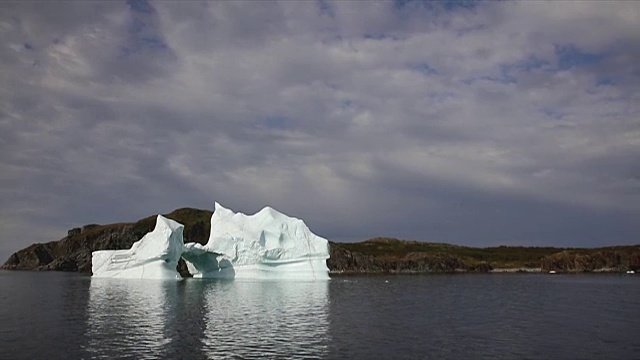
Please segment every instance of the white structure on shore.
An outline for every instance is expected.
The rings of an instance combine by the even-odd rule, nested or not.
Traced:
[[[127,250],[94,251],[92,259],[93,277],[150,278],[174,279],[180,277],[175,269],[179,258],[183,257],[191,274],[198,278],[306,279],[329,279],[329,270],[326,264],[329,254],[328,241],[312,233],[302,220],[285,215],[270,207],[266,207],[254,215],[247,215],[229,210],[216,203],[211,220],[211,231],[208,243],[204,245],[193,243],[184,244],[182,236],[183,225],[158,215],[156,228]]]

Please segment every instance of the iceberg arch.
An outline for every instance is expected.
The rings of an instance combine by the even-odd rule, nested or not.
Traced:
[[[290,217],[270,207],[266,207],[254,215],[238,214],[216,203],[211,219],[211,232],[207,244],[190,243],[184,244],[183,235],[184,226],[158,214],[155,229],[133,244],[130,250],[112,250],[96,251],[92,253],[92,271],[94,277],[162,279],[181,279],[175,268],[180,257],[184,259],[191,274],[196,278],[292,279],[329,279],[329,270],[325,261],[330,257],[328,241],[312,233],[305,223],[300,219]]]
[[[283,279],[329,279],[329,270],[326,264],[329,254],[328,241],[312,233],[302,220],[285,215],[270,207],[266,207],[254,215],[235,213],[216,202],[214,212],[211,218],[211,233],[206,245],[191,243],[186,244],[183,257],[191,274],[197,278],[222,278]]]

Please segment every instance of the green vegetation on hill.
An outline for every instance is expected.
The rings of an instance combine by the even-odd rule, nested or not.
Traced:
[[[533,268],[540,267],[540,260],[544,257],[563,250],[559,248],[547,247],[528,247],[506,246],[479,248],[461,246],[443,243],[433,243],[414,241],[406,241],[390,238],[375,238],[359,243],[343,243],[339,244],[346,249],[364,254],[375,256],[387,256],[402,257],[412,253],[424,253],[448,255],[456,256],[472,263],[485,262],[491,264],[495,267],[514,268]]]
[[[406,241],[390,238],[375,238],[364,242],[354,243],[332,243],[332,258],[328,262],[331,269],[347,272],[441,272],[463,271],[483,272],[495,269],[539,269],[543,271],[579,272],[588,271],[622,271],[640,269],[640,246],[618,246],[589,249],[569,249],[549,247],[500,246],[496,247],[479,248],[440,243],[431,243],[415,241]]]

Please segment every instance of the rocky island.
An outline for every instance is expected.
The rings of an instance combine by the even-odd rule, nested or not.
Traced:
[[[596,248],[569,248],[505,246],[478,248],[439,243],[400,240],[389,238],[376,238],[357,243],[346,243],[330,242],[330,257],[327,261],[328,267],[333,274],[380,273],[426,273],[526,271],[585,272],[607,271],[612,272],[624,272],[630,270],[640,271],[640,245]],[[155,215],[130,223],[120,223],[105,225],[92,224],[69,230],[66,236],[57,241],[34,244],[11,255],[1,268],[9,270],[68,271],[91,273],[92,251],[129,249],[133,244],[154,228],[156,221]],[[206,245],[211,230],[210,221],[212,211],[189,208],[183,208],[163,215],[184,225],[184,241]],[[176,267],[181,276],[191,276],[184,261],[180,259]]]

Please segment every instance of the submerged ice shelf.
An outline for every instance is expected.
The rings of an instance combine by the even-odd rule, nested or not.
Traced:
[[[175,269],[180,256],[184,259],[191,274],[197,278],[301,279],[329,279],[329,270],[325,262],[329,257],[329,248],[327,240],[312,233],[302,220],[285,215],[270,207],[266,207],[254,215],[247,215],[229,210],[216,203],[211,220],[211,232],[207,244],[190,243],[184,244],[182,236],[183,226],[176,222],[158,215],[156,228],[132,246],[131,250],[94,251],[92,271],[95,277],[164,278],[181,278]]]

